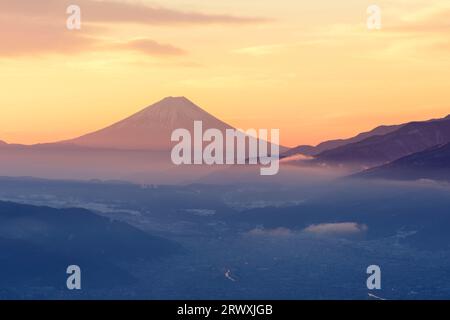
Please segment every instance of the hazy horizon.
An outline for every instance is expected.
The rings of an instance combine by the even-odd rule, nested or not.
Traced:
[[[0,140],[9,144],[18,144],[27,145],[44,144],[49,143],[62,142],[83,136],[106,128],[110,126],[128,118],[148,108],[151,108],[155,104],[167,98],[180,98],[180,97],[189,99],[188,97],[182,96],[176,97],[172,96],[168,96],[152,104],[140,109],[134,113],[129,115],[122,119],[118,119],[112,123],[100,128],[93,129],[92,131],[82,133],[78,136],[67,137],[63,139],[63,138],[56,140],[50,140],[38,141],[30,143],[22,143],[14,141],[7,141],[0,138]],[[346,136],[332,137],[326,140],[314,143],[308,145],[316,145],[322,142],[329,140],[345,139],[350,138],[359,134],[363,132],[367,132],[379,126],[388,125],[398,125],[402,123],[392,123],[386,124],[385,122],[374,127],[368,128],[360,132],[355,133],[354,135]],[[417,121],[423,121],[432,120],[431,118],[429,119],[412,119],[405,122],[406,123]],[[232,127],[237,128],[237,126],[233,126],[233,124],[229,123],[225,120],[223,122],[230,124]],[[286,147],[295,147],[300,145],[296,144],[294,145],[289,145]],[[438,117],[437,119],[445,117],[449,115],[443,115],[442,117]],[[205,112],[209,113],[207,109],[202,108]],[[249,128],[239,128],[245,130]],[[222,118],[218,120],[223,120]]]

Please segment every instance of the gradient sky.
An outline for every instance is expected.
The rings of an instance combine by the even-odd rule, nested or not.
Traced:
[[[278,128],[284,145],[314,144],[326,139],[347,137],[382,124],[392,124],[444,116],[450,113],[450,1],[436,0],[313,0],[214,0],[97,1],[91,0],[0,0],[0,140],[17,143],[46,142],[71,138],[113,123],[167,96],[185,96],[217,117],[239,128]],[[66,6],[77,3],[82,9],[82,29],[77,31],[66,30]],[[366,29],[367,7],[374,2],[382,8],[382,29],[378,31]]]

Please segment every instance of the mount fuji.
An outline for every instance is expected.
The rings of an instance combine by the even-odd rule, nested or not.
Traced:
[[[193,130],[194,121],[201,121],[204,130],[215,128],[225,134],[225,130],[234,128],[210,114],[184,97],[166,97],[160,101],[147,107],[125,119],[99,130],[73,139],[49,143],[32,145],[0,144],[0,175],[11,176],[30,176],[39,178],[62,179],[75,179],[88,180],[92,179],[111,180],[120,180],[144,183],[189,183],[213,172],[225,170],[224,166],[214,165],[176,166],[171,161],[171,149],[176,143],[171,141],[172,132],[176,129],[182,129]],[[280,145],[280,152],[288,149]]]
[[[160,101],[147,107],[135,114],[125,119],[100,130],[90,133],[74,139],[59,142],[59,144],[70,144],[78,146],[96,148],[105,148],[127,150],[146,150],[159,151],[170,150],[172,146],[171,139],[171,135],[174,130],[180,128],[184,128],[189,129],[193,127],[194,121],[202,121],[204,129],[215,128],[223,132],[227,129],[233,129],[233,127],[213,116],[196,105],[185,97],[166,97]]]

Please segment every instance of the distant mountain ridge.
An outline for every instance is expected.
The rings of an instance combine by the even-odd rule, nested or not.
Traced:
[[[363,178],[376,178],[400,180],[414,180],[425,179],[450,181],[450,143],[447,144],[433,147],[423,151],[409,155],[382,166],[369,169],[355,175],[352,177]]]
[[[316,146],[305,145],[301,145],[290,149],[281,156],[285,157],[292,156],[292,155],[301,154],[309,156],[314,156],[322,152],[353,143],[361,141],[372,136],[383,135],[394,131],[398,129],[404,125],[382,125],[370,131],[361,133],[353,137],[346,139],[338,139],[326,141],[321,143]]]
[[[419,122],[411,122],[400,127],[398,129],[384,135],[380,135],[372,136],[361,141],[349,144],[319,153],[316,157],[316,161],[320,163],[333,164],[355,164],[367,166],[374,166],[390,162],[411,154],[425,150],[432,147],[450,142],[450,115],[445,118]]]

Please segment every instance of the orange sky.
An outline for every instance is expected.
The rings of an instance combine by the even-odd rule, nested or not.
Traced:
[[[344,1],[326,0],[236,0],[210,1],[192,0],[118,1],[70,0],[0,0],[0,106],[0,140],[18,143],[45,142],[70,138],[111,124],[166,96],[185,96],[217,117],[239,128],[279,128],[282,144],[293,146],[306,143],[313,144],[331,138],[347,137],[381,124],[390,124],[445,116],[450,113],[450,1],[426,0],[348,0]],[[66,30],[67,4],[78,4],[82,11],[82,29],[73,31]],[[367,8],[373,2],[382,8],[382,29],[377,32],[366,28]]]

